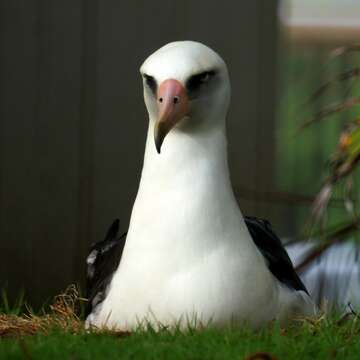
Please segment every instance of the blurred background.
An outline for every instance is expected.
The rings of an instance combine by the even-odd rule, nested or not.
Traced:
[[[97,0],[0,0],[0,286],[14,299],[22,289],[30,303],[40,304],[72,283],[84,284],[86,255],[90,244],[101,239],[114,218],[120,218],[121,230],[126,232],[141,170],[147,124],[147,118],[142,98],[142,85],[138,70],[143,60],[156,49],[170,41],[187,39],[203,42],[218,52],[228,64],[233,88],[231,108],[228,119],[229,157],[233,184],[243,213],[268,218],[282,238],[293,239],[301,233],[315,195],[324,180],[324,170],[329,154],[337,143],[344,114],[336,114],[339,119],[329,122],[321,122],[298,132],[301,122],[321,109],[322,102],[345,96],[347,89],[342,84],[326,94],[327,99],[304,105],[309,96],[335,71],[341,72],[358,61],[359,55],[349,53],[333,59],[328,56],[331,49],[358,41],[360,37],[360,4],[357,0],[235,1],[222,2],[211,0],[168,2]],[[332,216],[343,216],[335,211]]]

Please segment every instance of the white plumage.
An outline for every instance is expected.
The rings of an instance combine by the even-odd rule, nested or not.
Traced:
[[[133,208],[125,246],[120,263],[108,288],[105,300],[95,308],[88,318],[88,324],[131,330],[145,321],[155,325],[191,325],[211,323],[218,326],[234,323],[249,323],[256,328],[274,319],[285,321],[296,315],[308,315],[314,312],[314,305],[306,293],[289,288],[277,280],[269,270],[265,259],[250,236],[231,187],[227,159],[227,143],[225,131],[225,122],[230,96],[230,84],[226,65],[216,53],[200,43],[184,41],[171,43],[163,47],[150,56],[140,68],[144,79],[144,96],[149,115],[149,123],[142,174],[138,192]],[[159,141],[158,126],[162,99],[159,94],[162,84],[170,78],[175,88],[179,82],[187,90],[188,102],[185,113],[163,133]],[[189,90],[193,84],[189,80],[194,74],[198,76],[194,93]],[[181,106],[183,100],[180,95],[171,107]],[[157,86],[154,91],[154,80]]]

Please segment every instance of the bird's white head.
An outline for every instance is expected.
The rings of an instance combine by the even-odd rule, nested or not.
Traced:
[[[144,97],[150,120],[153,121],[155,146],[159,154],[163,141],[170,130],[176,131],[195,132],[197,128],[209,129],[215,126],[224,126],[230,99],[230,83],[226,64],[218,54],[208,47],[200,43],[191,41],[180,41],[170,43],[162,47],[147,58],[140,69],[144,84]]]

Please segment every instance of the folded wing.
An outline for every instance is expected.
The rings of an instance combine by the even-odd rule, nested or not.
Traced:
[[[303,283],[297,274],[294,268],[290,258],[281,241],[273,231],[270,224],[267,220],[245,216],[245,222],[252,237],[254,242],[266,260],[270,272],[282,283],[295,290],[301,290],[309,294]]]
[[[88,303],[85,312],[85,316],[89,315],[96,306],[103,301],[106,295],[107,289],[112,277],[120,262],[126,239],[126,233],[118,237],[119,227],[119,221],[117,218],[109,228],[104,240],[96,243],[91,246],[89,254],[87,258],[87,282],[86,286]]]

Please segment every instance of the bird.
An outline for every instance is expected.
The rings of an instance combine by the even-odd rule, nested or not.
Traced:
[[[201,43],[193,41],[176,41],[163,46],[148,57],[140,68],[143,85],[144,99],[148,114],[148,127],[143,166],[137,195],[133,206],[127,233],[119,236],[119,220],[115,220],[103,241],[92,246],[87,261],[87,288],[88,300],[86,326],[131,331],[139,327],[149,325],[156,329],[162,328],[214,326],[245,325],[258,328],[275,320],[285,324],[297,316],[312,316],[316,311],[314,303],[294,269],[291,261],[279,238],[274,233],[268,221],[251,217],[243,217],[231,185],[227,154],[226,119],[230,102],[231,89],[228,69],[223,59],[213,50]]]

